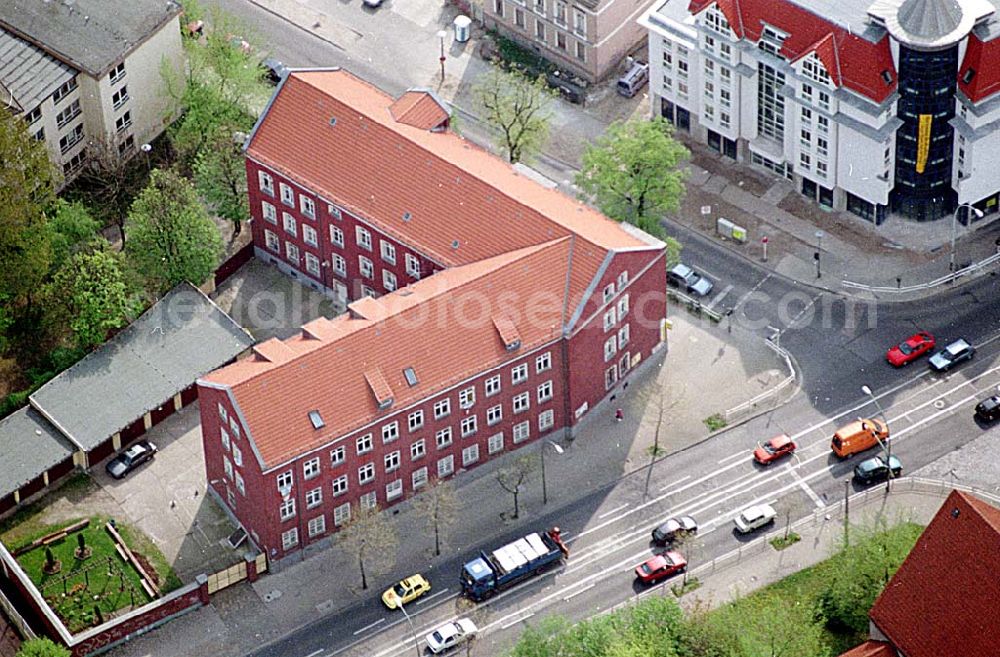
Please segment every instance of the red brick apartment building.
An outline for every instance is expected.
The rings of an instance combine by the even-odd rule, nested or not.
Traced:
[[[565,435],[618,389],[627,373],[661,348],[666,309],[664,244],[629,226],[624,226],[538,182],[449,130],[449,109],[429,91],[412,90],[395,99],[343,69],[292,71],[279,87],[249,139],[246,154],[257,257],[349,304],[345,315],[311,321],[293,338],[260,342],[250,357],[214,372],[198,381],[208,481],[261,549],[274,559],[324,538],[349,519],[357,505],[384,507],[406,498],[437,478],[445,478],[546,436]]]

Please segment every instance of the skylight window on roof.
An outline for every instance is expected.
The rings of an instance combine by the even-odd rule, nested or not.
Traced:
[[[881,77],[887,85],[892,84],[893,80],[892,73],[888,70],[883,70],[881,73]]]
[[[418,382],[417,375],[416,377],[415,371],[412,367],[408,367],[404,369],[404,376],[409,386],[415,386]]]
[[[403,217],[402,217],[404,222],[407,222],[411,220],[412,216],[413,215],[409,212],[404,212]]]
[[[319,429],[325,426],[325,423],[322,418],[318,410],[309,411],[308,415],[314,429]]]
[[[336,117],[331,117],[329,121],[329,125],[331,126],[335,126],[337,122],[337,121]]]
[[[973,79],[976,73],[975,69],[969,67],[963,74],[961,80],[962,84],[969,84]]]

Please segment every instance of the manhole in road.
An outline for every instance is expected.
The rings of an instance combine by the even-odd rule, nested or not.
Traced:
[[[942,399],[939,399],[934,402],[934,407],[939,410],[944,408],[948,405],[946,401]]]

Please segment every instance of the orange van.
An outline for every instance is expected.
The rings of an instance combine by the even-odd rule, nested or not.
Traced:
[[[837,430],[831,441],[831,449],[839,458],[846,458],[852,455],[869,449],[879,444],[879,440],[886,442],[889,438],[889,430],[885,423],[878,420],[858,418],[857,420]]]

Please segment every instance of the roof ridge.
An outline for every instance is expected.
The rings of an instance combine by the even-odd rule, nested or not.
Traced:
[[[315,323],[319,318],[303,326],[302,331],[282,340],[274,338],[255,345],[254,353],[263,356],[263,360],[243,360],[233,364],[245,368],[252,363],[257,364],[257,371],[245,373],[241,379],[223,383],[233,389],[243,386],[275,369],[287,366],[356,332],[376,326],[421,306],[429,301],[454,292],[474,283],[486,276],[545,250],[555,247],[572,238],[568,234],[541,244],[526,247],[475,262],[446,269],[394,292],[378,298],[363,297],[348,306],[349,312],[326,321],[331,324],[342,322],[357,322],[356,326],[347,331],[337,331],[328,336],[320,335]],[[367,315],[349,311],[358,301],[370,307]],[[203,377],[206,381],[211,381],[214,374],[228,370],[231,366],[225,366]],[[433,292],[425,297],[413,288],[430,288]],[[459,278],[452,285],[441,281],[449,275]],[[391,303],[412,296],[413,300],[401,303]],[[297,349],[290,346],[291,342],[297,342]],[[411,295],[399,295],[409,289]]]
[[[586,242],[601,250],[606,248],[552,217],[536,209],[529,203],[508,191],[509,187],[496,185],[474,170],[461,167],[442,156],[419,139],[415,139],[404,132],[415,129],[419,135],[430,132],[394,120],[389,109],[394,101],[391,96],[372,84],[344,69],[339,69],[336,73],[348,75],[366,86],[377,91],[380,97],[389,101],[385,104],[386,114],[381,117],[369,114],[340,97],[331,98],[334,102],[342,105],[368,118],[383,129],[399,135],[426,155],[436,158],[449,169],[449,175],[468,176],[474,178],[497,194],[507,198],[525,210],[534,214],[541,220],[568,233],[578,234]],[[432,133],[443,139],[451,139],[459,142],[466,148],[480,153],[487,157],[493,158],[497,156],[481,146],[451,131]],[[555,195],[576,205],[578,211],[582,209],[588,210],[599,216],[604,216],[580,201],[555,190],[539,185],[536,193],[547,197]],[[322,87],[301,76],[295,76],[299,80],[322,93],[328,94]],[[389,226],[381,217],[375,218],[368,217],[367,220],[382,228]],[[431,247],[421,245],[437,257],[448,260]],[[518,176],[523,176],[510,166],[511,174]],[[610,218],[603,217],[605,221],[612,222]],[[411,239],[403,239],[408,244]]]

